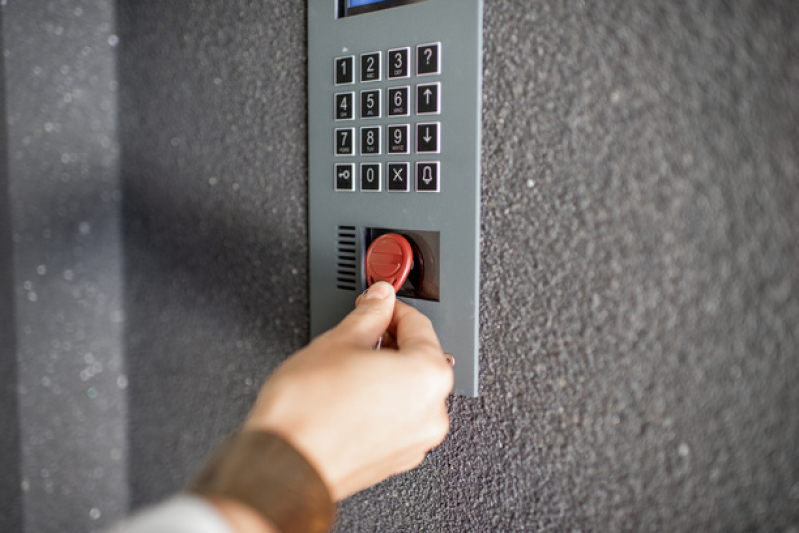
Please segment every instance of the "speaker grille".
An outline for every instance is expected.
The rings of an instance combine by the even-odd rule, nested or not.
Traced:
[[[358,267],[358,257],[356,228],[352,226],[339,226],[337,236],[337,253],[336,276],[336,285],[338,289],[349,291],[357,291]]]

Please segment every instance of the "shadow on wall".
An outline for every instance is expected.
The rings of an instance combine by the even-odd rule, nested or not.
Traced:
[[[299,273],[283,256],[297,256],[296,246],[305,257],[305,242],[291,247],[279,226],[260,225],[232,210],[229,200],[186,195],[175,170],[123,153],[124,223],[126,258],[126,349],[129,380],[130,454],[129,471],[133,509],[167,496],[183,486],[220,437],[234,431],[248,411],[263,380],[284,358],[307,342],[307,301],[301,296],[287,296],[283,281]],[[303,274],[297,282],[304,296],[307,283]]]

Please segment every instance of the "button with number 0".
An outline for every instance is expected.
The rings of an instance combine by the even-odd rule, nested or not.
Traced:
[[[377,163],[362,163],[360,168],[361,184],[361,191],[381,191],[381,164]]]

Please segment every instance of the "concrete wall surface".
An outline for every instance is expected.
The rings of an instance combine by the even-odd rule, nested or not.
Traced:
[[[419,468],[352,497],[341,504],[337,531],[511,532],[516,531],[799,531],[799,31],[799,3],[697,0],[662,3],[485,0],[480,397],[450,399],[451,435]],[[261,383],[280,362],[308,341],[306,39],[304,1],[241,0],[7,0],[2,8],[7,159],[0,176],[0,415],[3,424],[0,491],[0,530],[35,532],[100,530],[127,512],[164,498],[183,486],[217,442],[242,422]]]

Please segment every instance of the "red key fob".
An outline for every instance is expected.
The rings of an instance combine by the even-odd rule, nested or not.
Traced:
[[[411,245],[406,238],[399,234],[389,233],[381,236],[371,243],[367,251],[365,260],[367,284],[370,286],[379,281],[389,282],[397,292],[407,279],[413,264],[413,253]]]

